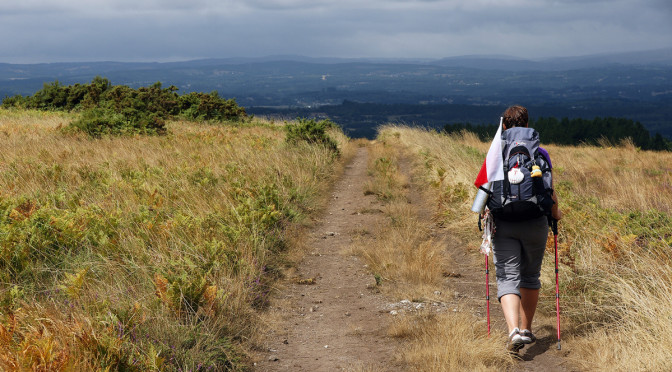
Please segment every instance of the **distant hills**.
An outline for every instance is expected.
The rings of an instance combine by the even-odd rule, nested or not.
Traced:
[[[591,119],[597,116],[618,116],[640,121],[648,130],[672,137],[672,49],[537,60],[527,60],[504,56],[465,56],[440,59],[369,59],[315,58],[289,55],[258,58],[230,58],[161,63],[88,62],[30,64],[0,64],[0,97],[16,95],[32,95],[46,83],[56,80],[63,84],[87,83],[97,76],[103,76],[115,83],[135,88],[159,82],[178,87],[180,93],[217,91],[224,97],[233,97],[251,113],[280,117],[307,116],[332,117],[351,130],[351,134],[371,136],[376,125],[391,120],[436,127],[465,120],[474,123],[490,123],[498,118],[496,113],[514,102],[536,108],[530,114],[537,116],[581,117]]]
[[[557,71],[604,67],[610,65],[655,66],[668,67],[672,66],[672,48],[667,49],[611,54],[599,54],[586,56],[549,58],[538,60],[529,60],[503,56],[464,56],[447,58],[432,62],[432,64],[454,67],[467,67],[483,69],[514,71],[539,70],[544,71]]]

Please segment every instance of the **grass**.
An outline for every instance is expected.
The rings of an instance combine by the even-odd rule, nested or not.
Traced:
[[[384,212],[387,221],[369,233],[361,235],[354,246],[354,252],[364,258],[376,281],[377,286],[388,296],[398,301],[404,299],[428,303],[436,302],[454,303],[453,291],[446,289],[444,273],[450,272],[453,262],[445,254],[446,243],[434,237],[430,228],[432,211],[423,217],[423,209],[429,205],[417,202],[428,195],[410,195],[419,192],[423,184],[414,187],[409,175],[414,172],[410,164],[402,164],[409,155],[399,141],[401,137],[384,132],[377,143],[371,147],[369,158],[369,173],[371,180],[365,186],[364,192],[375,195],[385,203]],[[512,365],[512,359],[504,349],[500,340],[495,337],[490,338],[483,332],[484,326],[481,319],[467,311],[457,310],[463,306],[454,306],[455,311],[439,312],[428,306],[417,311],[399,313],[388,332],[390,336],[401,340],[405,343],[400,349],[400,359],[413,371],[450,371],[461,370],[492,371],[506,369]],[[401,166],[409,168],[402,171]],[[412,198],[416,203],[409,203]]]
[[[264,332],[259,317],[275,279],[292,263],[291,247],[307,218],[324,204],[324,193],[348,154],[347,138],[335,129],[329,133],[345,151],[341,159],[323,145],[286,144],[281,124],[257,121],[242,125],[209,125],[171,121],[168,136],[135,136],[94,138],[61,131],[75,116],[31,111],[0,110],[0,206],[0,370],[177,370],[188,371],[248,369],[247,352]]]
[[[374,194],[380,199],[386,202],[383,212],[387,218],[385,224],[378,226],[372,237],[364,236],[358,251],[365,259],[373,272],[377,282],[388,281],[397,283],[400,290],[405,284],[435,286],[442,280],[443,267],[446,259],[443,255],[439,243],[430,238],[428,227],[423,225],[418,217],[416,208],[408,204],[407,195],[410,185],[406,175],[402,174],[399,169],[399,154],[391,147],[379,143],[371,147],[369,158],[370,181],[366,183],[364,193]],[[415,297],[408,293],[396,293],[397,297]],[[381,159],[385,159],[385,167],[380,167]]]
[[[606,144],[599,146],[544,146],[551,155],[554,167],[554,180],[564,218],[560,223],[559,239],[563,348],[571,351],[569,358],[579,368],[587,370],[671,370],[672,358],[668,350],[672,350],[670,314],[670,283],[672,269],[669,251],[672,238],[670,215],[672,202],[672,153],[642,151],[627,141],[618,145]],[[416,156],[423,169],[424,181],[433,191],[438,216],[446,227],[470,249],[475,251],[480,243],[470,206],[476,191],[472,185],[489,145],[466,133],[448,136],[434,132],[400,126],[387,126],[381,130],[381,137],[396,142]],[[542,270],[541,317],[555,315],[553,259],[546,259]],[[553,249],[551,240],[547,250],[552,255]]]
[[[0,241],[0,370],[249,370],[248,351],[256,347],[265,330],[259,315],[276,280],[295,260],[305,218],[323,207],[327,188],[356,145],[335,130],[328,134],[340,144],[341,159],[324,146],[285,142],[281,124],[257,121],[242,125],[209,125],[171,121],[168,136],[89,137],[59,130],[76,118],[71,115],[30,111],[0,110]],[[555,183],[565,217],[560,224],[559,243],[563,344],[573,365],[586,370],[671,370],[672,264],[669,248],[672,241],[672,154],[641,151],[628,142],[614,146],[545,146],[553,158]],[[396,299],[448,301],[448,294],[436,294],[452,264],[443,253],[444,243],[433,236],[423,212],[408,202],[419,188],[430,201],[429,213],[466,249],[476,252],[481,241],[470,206],[476,191],[472,183],[489,145],[468,134],[446,136],[430,131],[387,125],[372,148],[369,167],[371,180],[363,191],[384,200],[385,223],[359,234],[354,250],[366,259],[382,292]],[[482,320],[466,311],[438,313],[424,310],[398,315],[388,334],[406,341],[399,357],[417,371],[496,370],[511,368],[513,361],[502,349],[503,333],[487,339],[482,333]],[[553,259],[544,261],[539,319],[555,318]],[[405,155],[414,158],[413,167],[403,163]],[[399,169],[412,169],[413,179]],[[454,344],[456,337],[470,344]]]
[[[512,365],[512,360],[502,352],[502,344],[484,336],[482,324],[474,321],[473,315],[462,312],[453,314],[423,314],[414,316],[398,317],[388,333],[393,337],[398,337],[408,340],[407,348],[403,353],[404,359],[414,371],[430,371],[434,372],[445,371],[485,371],[504,370]]]

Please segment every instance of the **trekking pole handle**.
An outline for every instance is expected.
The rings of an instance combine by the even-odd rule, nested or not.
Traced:
[[[558,234],[558,220],[550,216],[549,215],[548,221],[552,231],[555,236],[559,235]]]

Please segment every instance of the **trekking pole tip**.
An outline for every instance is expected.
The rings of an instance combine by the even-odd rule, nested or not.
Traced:
[[[557,350],[561,350],[561,343],[559,340],[557,343]]]

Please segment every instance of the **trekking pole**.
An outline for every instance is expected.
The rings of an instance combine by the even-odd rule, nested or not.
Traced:
[[[558,251],[557,244],[558,230],[557,226],[558,220],[551,218],[551,228],[554,236],[555,258],[555,267],[556,289],[556,306],[557,328],[557,350],[561,350],[561,341],[560,320],[559,289],[559,281],[558,258]]]
[[[491,325],[490,320],[490,312],[489,289],[489,257],[488,253],[484,253],[485,259],[485,268],[486,290],[486,298],[487,320],[487,326],[488,336],[490,336]],[[479,213],[478,224],[479,231],[483,231],[483,224],[482,226],[483,215]]]
[[[487,326],[488,336],[490,336],[491,327],[490,316],[490,312],[489,279],[489,258],[487,254],[484,254],[485,258],[485,264],[486,286],[486,300],[487,306],[486,304],[487,312]]]

